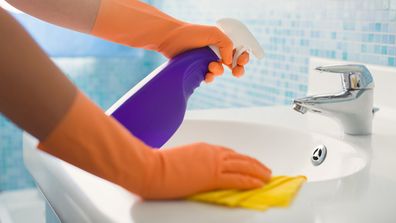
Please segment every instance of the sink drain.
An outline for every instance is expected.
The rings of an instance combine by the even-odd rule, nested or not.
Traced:
[[[323,145],[316,146],[314,150],[313,154],[311,158],[311,161],[313,165],[317,166],[321,164],[322,164],[325,159],[327,154],[327,150],[326,146],[322,144]]]

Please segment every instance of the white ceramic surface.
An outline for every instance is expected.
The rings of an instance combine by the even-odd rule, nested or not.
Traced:
[[[64,222],[220,222],[341,222],[346,219],[350,222],[370,222],[371,218],[381,219],[387,223],[396,218],[393,208],[396,204],[396,195],[395,156],[396,122],[388,119],[387,111],[380,112],[374,121],[374,132],[372,136],[353,137],[342,134],[336,123],[318,116],[303,116],[293,111],[288,107],[272,107],[266,108],[232,109],[188,112],[186,119],[189,119],[173,139],[175,144],[196,139],[197,136],[187,135],[178,139],[184,130],[203,123],[199,128],[212,127],[209,133],[195,132],[198,136],[210,142],[221,142],[246,153],[258,156],[262,160],[273,165],[274,173],[309,174],[312,181],[305,184],[291,207],[284,209],[274,209],[264,212],[260,212],[238,209],[229,209],[216,206],[183,201],[142,202],[134,195],[111,183],[103,180],[37,150],[35,140],[25,134],[24,153],[26,165],[54,209]],[[321,167],[323,171],[314,172],[314,167],[309,166],[309,154],[313,146],[321,143],[328,144],[328,158]],[[232,132],[237,133],[241,141],[236,140],[234,134],[227,140],[227,132],[229,136]],[[343,158],[332,157],[333,152]],[[233,145],[228,144],[233,141],[240,143]],[[290,151],[290,155],[281,153]],[[239,126],[240,130],[231,128]],[[329,168],[332,164],[335,169]],[[283,159],[285,164],[281,165]]]
[[[387,91],[383,89],[375,97],[380,98],[381,111],[376,114],[373,121],[373,134],[365,136],[350,136],[343,134],[338,124],[331,119],[313,114],[302,115],[285,106],[275,107],[193,111],[187,112],[186,121],[168,145],[173,145],[197,141],[205,141],[229,146],[241,152],[255,156],[273,168],[275,174],[307,174],[310,181],[305,184],[290,207],[282,209],[275,208],[262,212],[239,209],[231,209],[212,205],[183,201],[170,201],[144,202],[125,190],[111,183],[94,176],[44,153],[36,149],[37,140],[24,134],[24,157],[26,165],[51,205],[64,222],[133,222],[137,223],[164,222],[187,222],[191,223],[214,222],[232,223],[237,222],[301,222],[305,223],[344,222],[387,222],[392,223],[396,222],[396,127],[395,108],[392,103],[387,103],[392,97],[385,99]],[[320,167],[313,167],[309,160],[313,147],[318,144],[325,144],[328,148],[328,157]],[[396,80],[376,80],[376,88],[389,88]]]

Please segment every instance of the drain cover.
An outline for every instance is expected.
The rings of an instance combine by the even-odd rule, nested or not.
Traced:
[[[311,158],[311,161],[313,165],[317,166],[321,164],[322,164],[325,159],[327,154],[327,150],[326,146],[322,144],[315,147],[314,151]]]

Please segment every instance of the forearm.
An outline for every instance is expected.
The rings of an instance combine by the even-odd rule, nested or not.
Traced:
[[[0,112],[23,129],[29,132],[39,139],[44,139],[51,131],[68,110],[76,94],[76,88],[62,73],[52,62],[48,57],[38,46],[27,33],[10,15],[0,8],[0,69]]]
[[[24,12],[47,22],[71,29],[76,30],[81,32],[90,33],[95,21],[97,13],[101,0],[5,0],[10,4]]]
[[[167,57],[171,58],[185,51],[210,45],[215,45],[219,47],[222,59],[225,64],[231,64],[233,46],[231,40],[221,31],[217,27],[209,26],[195,25],[178,20],[164,13],[152,6],[143,2],[136,0],[6,0],[15,7],[31,15],[51,23],[75,30],[87,33],[110,41],[129,46],[153,50],[161,53]]]

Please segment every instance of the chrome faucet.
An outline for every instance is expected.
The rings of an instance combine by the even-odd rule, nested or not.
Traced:
[[[343,65],[325,66],[317,67],[316,70],[333,73],[337,73],[341,74],[343,89],[341,92],[333,94],[317,95],[296,99],[293,102],[293,109],[303,114],[309,111],[322,114],[336,119],[341,122],[342,125],[346,134],[355,135],[360,135],[371,134],[373,114],[379,109],[373,108],[373,97],[374,81],[372,76],[368,69],[363,65],[351,64],[349,65]]]

